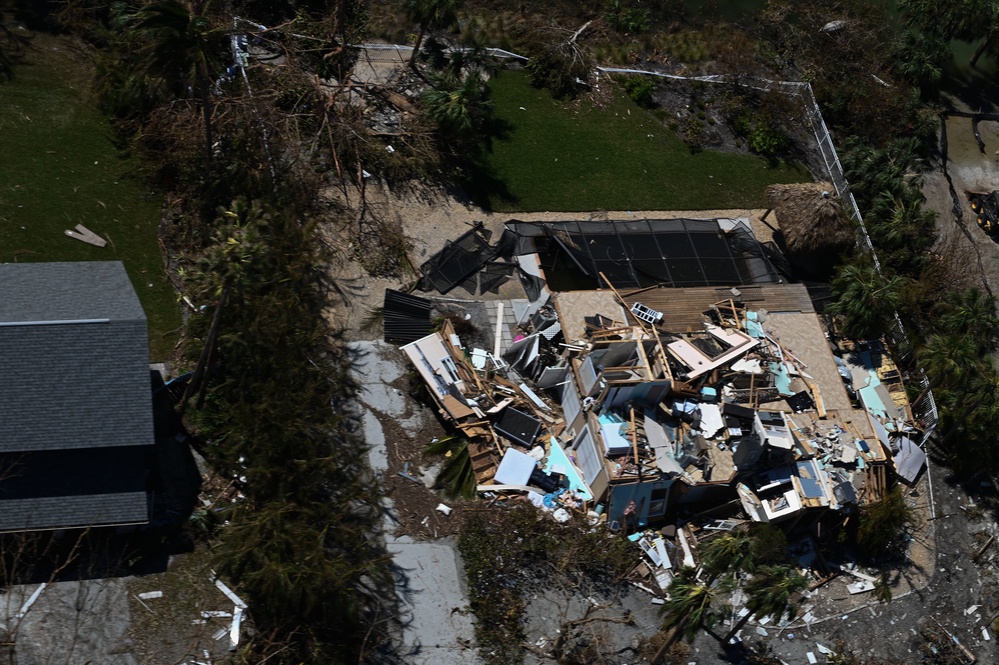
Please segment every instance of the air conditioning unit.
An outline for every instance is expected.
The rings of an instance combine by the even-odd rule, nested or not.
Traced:
[[[658,325],[663,320],[663,313],[652,309],[640,303],[637,302],[632,305],[630,312],[638,319],[653,325]]]

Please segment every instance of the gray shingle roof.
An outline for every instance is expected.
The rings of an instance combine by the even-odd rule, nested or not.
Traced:
[[[154,443],[148,361],[147,327],[142,309],[121,263],[0,264],[0,382],[0,453],[6,452],[150,444]],[[87,323],[36,323],[73,320],[107,320]]]
[[[133,492],[73,497],[43,497],[26,499],[4,500],[0,512],[0,531],[14,531],[148,523],[148,495],[144,492]]]
[[[147,523],[149,495],[146,489],[154,434],[146,317],[121,262],[85,262],[81,263],[0,264],[0,463],[0,531]]]
[[[0,454],[0,531],[143,523],[148,522],[148,492],[153,451],[151,446],[133,446]]]
[[[52,263],[0,264],[0,323],[20,322],[106,319],[114,321],[146,321],[143,309],[121,262],[76,262]]]

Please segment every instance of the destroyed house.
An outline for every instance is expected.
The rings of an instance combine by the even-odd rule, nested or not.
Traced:
[[[780,259],[756,242],[745,220],[636,220],[632,222],[509,223],[501,245],[511,246],[520,270],[543,283],[523,301],[504,301],[489,310],[496,319],[479,323],[481,329],[496,329],[492,351],[469,346],[449,327],[403,348],[431,388],[443,415],[467,436],[480,492],[520,492],[545,509],[572,511],[628,533],[717,510],[749,520],[809,525],[837,512],[840,520],[862,504],[878,499],[894,480],[912,481],[925,462],[899,375],[885,350],[866,346],[835,356],[804,285],[781,283],[775,268]],[[577,272],[549,291],[570,264]]]
[[[606,489],[606,513],[612,526],[639,528],[679,509],[691,510],[740,497],[751,519],[778,521],[811,508],[845,509],[878,496],[886,484],[886,453],[875,436],[869,412],[856,409],[848,398],[836,365],[803,286],[774,284],[769,291],[796,290],[798,295],[774,293],[772,304],[800,303],[801,311],[768,312],[759,299],[756,311],[732,297],[714,303],[715,289],[701,289],[701,299],[693,301],[702,330],[688,317],[683,334],[663,330],[683,317],[664,316],[662,326],[647,326],[636,318],[631,325],[594,334],[571,364],[576,374],[576,383],[567,385],[561,398],[566,420],[579,460],[601,455],[605,466],[586,475],[598,497]],[[642,348],[636,368],[624,374],[621,368],[599,362],[614,345]],[[664,306],[673,289],[652,289],[635,295]],[[556,294],[556,310],[571,310],[579,294]],[[787,480],[778,484],[764,477],[773,470],[786,470]],[[767,512],[756,505],[776,500],[781,508]],[[640,359],[658,358],[657,372]],[[589,406],[585,420],[579,416],[581,400]],[[785,336],[795,341],[794,350],[781,341]],[[609,299],[601,309],[615,311]],[[654,394],[651,404],[641,397]],[[628,293],[618,295],[630,303]]]
[[[0,386],[0,532],[141,524],[148,522],[151,497],[149,481],[154,440],[146,317],[121,262],[0,264],[0,362],[4,379]]]

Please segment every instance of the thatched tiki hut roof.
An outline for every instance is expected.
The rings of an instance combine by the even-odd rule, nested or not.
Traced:
[[[822,279],[829,278],[840,255],[848,251],[856,241],[856,235],[831,185],[827,183],[808,183],[804,184],[776,185],[768,187],[766,191],[770,207],[775,213],[781,232],[783,249],[788,259],[803,274]]]
[[[834,256],[850,248],[856,240],[856,236],[831,185],[827,183],[808,183],[804,184],[772,185],[766,191],[770,207],[775,213],[789,254],[801,255],[830,254]]]

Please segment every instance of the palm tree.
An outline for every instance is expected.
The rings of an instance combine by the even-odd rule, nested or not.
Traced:
[[[449,27],[457,21],[457,12],[462,4],[461,0],[404,0],[403,6],[409,18],[419,25],[419,32],[410,59],[410,66],[416,69],[416,62],[424,37],[428,31],[440,30]]]
[[[934,241],[933,229],[935,217],[934,211],[922,209],[922,195],[916,178],[915,182],[908,182],[900,193],[892,194],[887,192],[878,196],[873,203],[868,218],[872,238],[877,244],[890,250],[904,249],[911,253],[917,253],[930,248]]]
[[[954,421],[939,443],[942,448],[946,447],[957,433],[961,431],[968,419],[973,418],[976,425],[984,424],[986,428],[991,429],[999,422],[999,374],[993,366],[989,365],[983,371],[974,373],[971,377],[966,395],[962,395],[960,400],[961,406],[960,414]]]
[[[206,3],[198,13],[193,3],[179,0],[157,0],[142,7],[135,15],[135,28],[147,37],[147,44],[143,49],[146,71],[163,79],[177,98],[195,94],[201,100],[207,153],[211,159],[213,146],[210,99],[211,77],[214,66],[211,43],[215,31],[206,12],[210,3]]]
[[[746,531],[740,529],[725,533],[702,545],[699,550],[700,563],[710,579],[714,579],[726,572],[732,570],[744,570],[751,573],[755,568],[755,539]]]
[[[896,486],[879,500],[862,508],[860,515],[857,536],[857,544],[862,554],[868,557],[893,556],[900,548],[904,547],[907,528],[913,518],[913,512],[906,503],[901,487]]]
[[[659,610],[663,619],[662,630],[667,632],[668,637],[652,662],[656,662],[681,636],[691,641],[700,629],[708,631],[717,623],[721,616],[720,612],[714,606],[724,592],[730,590],[731,586],[728,581],[716,583],[714,579],[703,582],[698,581],[696,570],[688,567],[680,570],[668,588],[668,598]]]
[[[973,341],[980,354],[984,355],[995,350],[999,340],[999,316],[997,316],[997,301],[995,296],[985,294],[978,287],[972,287],[965,291],[950,292],[945,299],[945,311],[938,317],[939,329],[949,334],[967,337]]]
[[[473,70],[461,77],[449,75],[433,76],[434,87],[425,92],[422,97],[428,116],[435,121],[445,134],[463,139],[473,137],[479,124],[491,107],[491,102],[487,99],[485,83],[478,72]]]
[[[897,276],[887,279],[870,265],[847,264],[840,269],[833,280],[833,288],[838,297],[828,308],[828,313],[841,318],[842,330],[845,335],[857,339],[878,338],[885,332],[901,301],[905,280]]]
[[[452,436],[439,439],[426,447],[424,451],[425,455],[442,455],[446,458],[435,480],[434,487],[443,490],[446,496],[451,498],[460,497],[471,499],[475,497],[477,489],[477,482],[472,463],[467,439]]]
[[[943,39],[911,30],[906,30],[894,44],[892,55],[894,69],[899,75],[918,87],[926,98],[936,89],[943,76],[942,64],[949,58],[948,45]]]
[[[748,598],[746,607],[749,611],[736,623],[724,639],[724,643],[728,643],[738,632],[750,618],[771,617],[777,620],[787,612],[792,620],[798,611],[792,601],[797,594],[809,586],[809,578],[790,566],[784,565],[771,565],[760,568],[745,587]]]
[[[218,300],[209,330],[194,371],[180,402],[180,414],[184,414],[189,398],[199,390],[198,409],[202,407],[206,396],[207,384],[205,373],[210,366],[217,345],[223,311],[233,291],[241,302],[244,291],[254,286],[267,275],[268,248],[260,231],[275,224],[276,217],[268,206],[257,200],[249,202],[241,198],[235,200],[228,209],[219,209],[212,245],[200,258],[191,277],[209,290],[209,296]]]
[[[913,138],[901,139],[894,139],[881,149],[856,138],[850,138],[846,142],[842,157],[842,163],[852,184],[851,188],[855,196],[868,204],[879,194],[887,193],[891,196],[903,196],[907,187],[907,183],[925,169],[926,163],[919,155],[920,145],[918,139]]]
[[[928,35],[948,40],[958,40],[973,42],[985,37],[982,43],[970,58],[970,66],[975,67],[980,57],[986,53],[995,53],[999,44],[999,3],[994,0],[953,0],[949,2],[939,2],[935,0],[899,0],[898,7],[903,16],[910,24]]]
[[[959,334],[933,334],[927,340],[917,354],[922,368],[929,378],[927,385],[913,403],[918,403],[930,392],[938,387],[951,388],[962,386],[968,378],[981,369],[981,356],[974,340]]]

